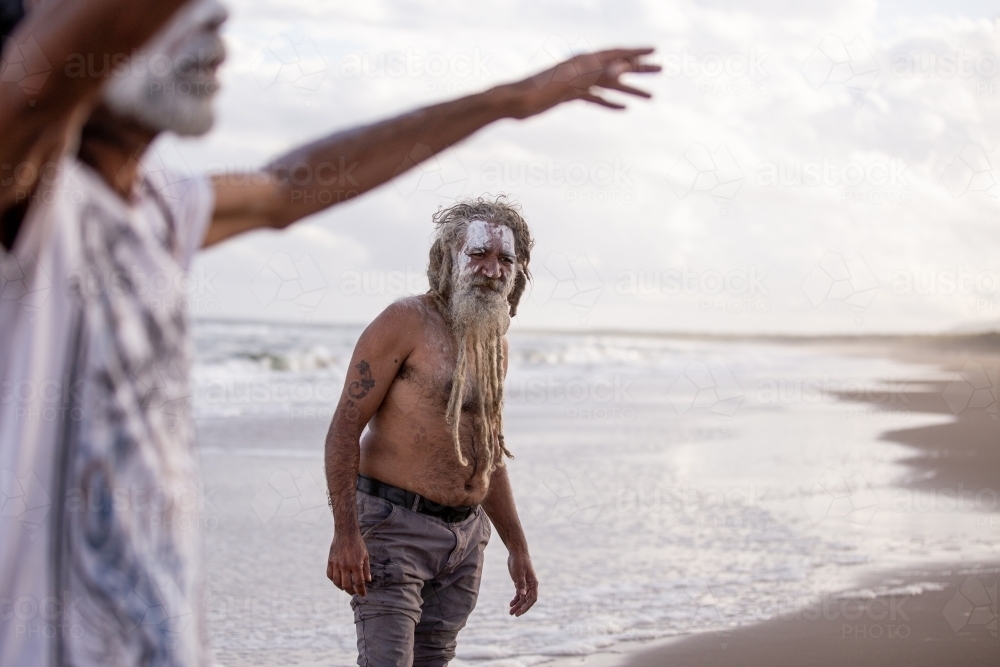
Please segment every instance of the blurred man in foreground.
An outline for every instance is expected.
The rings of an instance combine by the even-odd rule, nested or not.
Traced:
[[[342,190],[364,193],[497,119],[527,117],[576,98],[618,108],[595,93],[601,87],[646,96],[618,81],[621,73],[655,71],[639,59],[649,49],[609,51],[575,58],[533,78],[334,135],[292,151],[258,173],[187,179],[141,171],[141,157],[159,132],[200,135],[212,127],[217,68],[225,57],[218,31],[227,14],[217,0],[24,0],[0,0],[3,63],[0,74],[0,269],[0,459],[6,503],[0,521],[0,591],[6,600],[24,600],[35,613],[0,614],[0,665],[207,665],[199,562],[197,474],[188,386],[187,329],[182,285],[193,255],[201,247],[259,227],[279,228],[344,199]]]
[[[508,569],[517,589],[509,613],[520,617],[537,600],[537,584],[503,459],[509,455],[503,436],[503,383],[507,368],[506,332],[528,282],[532,235],[518,210],[501,199],[462,202],[436,214],[437,234],[430,251],[428,294],[395,301],[368,326],[356,345],[343,392],[326,439],[326,473],[336,527],[326,573],[337,587],[353,594],[360,667],[445,666],[454,657],[459,633],[476,604],[491,521],[509,550]]]

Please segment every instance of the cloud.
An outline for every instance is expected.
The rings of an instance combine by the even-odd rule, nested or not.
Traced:
[[[521,202],[537,238],[536,256],[586,257],[607,289],[586,316],[588,327],[689,330],[810,332],[931,331],[1000,320],[1000,290],[898,294],[890,288],[900,271],[920,279],[956,270],[994,271],[1000,238],[997,200],[984,191],[966,187],[955,195],[955,163],[964,155],[993,155],[1000,144],[1000,72],[988,69],[1000,53],[1000,30],[975,3],[928,3],[926,12],[895,10],[871,0],[806,5],[778,0],[753,2],[591,3],[375,3],[319,11],[311,5],[246,0],[234,6],[218,128],[202,142],[175,142],[185,164],[197,170],[232,164],[255,166],[306,140],[433,102],[467,94],[529,72],[546,44],[653,44],[665,74],[634,82],[656,94],[650,103],[630,99],[624,115],[576,102],[526,122],[500,122],[450,150],[441,160],[462,167],[463,193],[504,192]],[[235,313],[260,316],[245,274],[266,263],[277,245],[294,260],[302,252],[311,252],[332,287],[309,317],[350,322],[369,317],[391,299],[386,294],[341,299],[336,277],[346,271],[419,273],[426,260],[431,215],[445,200],[432,188],[399,188],[389,185],[283,233],[239,239],[202,259],[223,271],[235,291],[224,299]],[[811,271],[826,256],[863,257],[880,292],[862,318],[837,304],[813,306],[801,288]],[[766,305],[727,288],[619,294],[614,288],[623,273],[749,274],[768,274]],[[669,174],[694,145],[726,151],[726,167],[743,177],[739,189],[726,193],[725,206],[701,191],[680,197]],[[252,65],[269,44],[305,44],[311,43],[310,72],[322,61],[329,74],[308,89],[277,76],[263,91]],[[527,300],[519,316],[524,326],[580,326],[579,318],[557,304]],[[831,72],[818,83],[809,58],[841,43],[867,55],[863,62],[830,57]],[[389,56],[410,59],[402,69],[389,67]],[[968,63],[966,71],[952,72],[949,58]],[[864,74],[863,86],[851,84],[856,69]]]

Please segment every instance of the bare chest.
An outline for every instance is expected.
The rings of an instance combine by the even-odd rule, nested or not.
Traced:
[[[404,361],[394,380],[390,393],[398,401],[408,402],[412,405],[443,414],[449,402],[454,381],[456,358],[454,347],[449,344],[427,345],[417,349]],[[478,393],[473,378],[467,377],[464,384],[463,399],[463,411],[473,410]]]

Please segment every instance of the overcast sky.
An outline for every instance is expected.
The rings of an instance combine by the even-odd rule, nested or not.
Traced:
[[[800,333],[936,332],[1000,323],[1000,23],[993,18],[994,2],[852,0],[816,3],[769,0],[532,2],[321,2],[301,0],[232,1],[217,127],[201,141],[161,140],[151,158],[188,172],[252,168],[305,140],[533,73],[572,52],[622,45],[655,45],[664,74],[632,81],[654,93],[653,101],[631,101],[623,114],[575,101],[532,120],[499,122],[398,181],[281,232],[252,233],[202,253],[195,266],[193,309],[197,315],[351,323],[367,322],[394,298],[423,290],[431,213],[459,196],[505,193],[520,203],[538,241],[531,261],[536,284],[522,307],[515,327]]]

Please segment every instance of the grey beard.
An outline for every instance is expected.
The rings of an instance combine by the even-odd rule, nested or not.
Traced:
[[[449,313],[458,350],[447,411],[448,420],[451,425],[458,459],[463,466],[472,463],[474,471],[485,478],[501,461],[505,450],[502,445],[502,422],[503,380],[501,341],[510,324],[509,306],[503,293],[495,290],[474,288],[471,283],[457,285],[458,289],[453,292],[449,304]],[[462,418],[463,403],[467,397],[475,400],[477,413],[472,462],[465,460],[459,438],[459,425]]]
[[[469,286],[462,286],[452,293],[449,305],[449,314],[458,339],[468,341],[470,336],[481,341],[495,340],[506,334],[510,324],[509,305],[505,297],[501,292]]]

